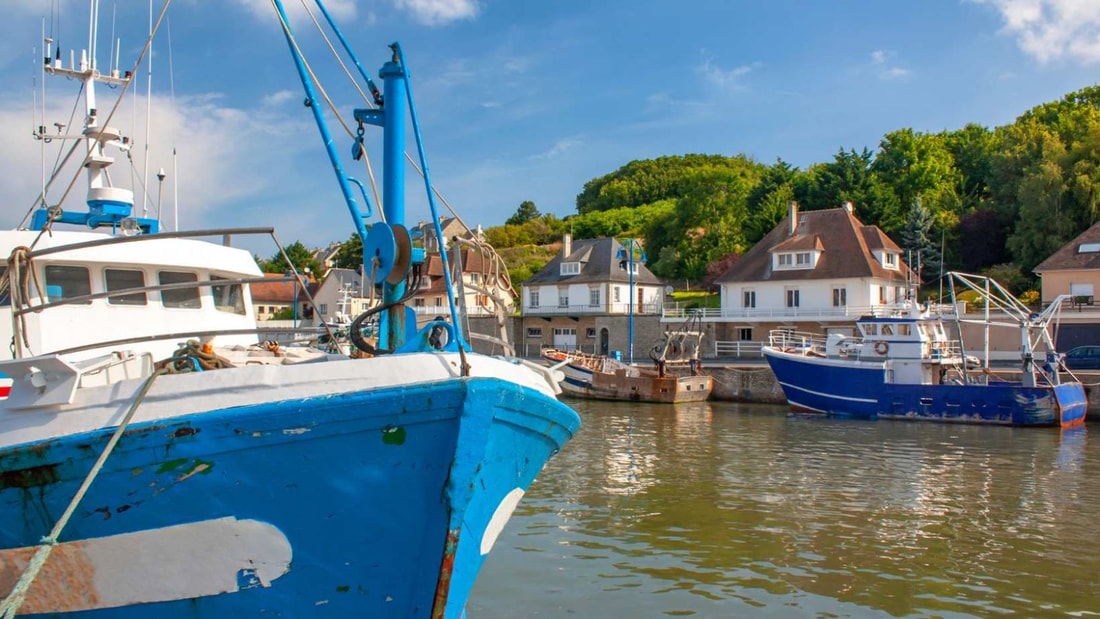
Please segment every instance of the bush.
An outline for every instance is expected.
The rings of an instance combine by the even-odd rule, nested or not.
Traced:
[[[1021,294],[1018,300],[1023,304],[1030,307],[1033,306],[1038,306],[1040,303],[1040,292],[1036,290],[1027,290]]]

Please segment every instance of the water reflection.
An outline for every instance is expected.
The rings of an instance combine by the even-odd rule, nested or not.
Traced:
[[[470,605],[470,618],[561,616],[568,613],[589,617],[767,614],[774,616],[981,616],[1007,614],[1091,613],[1100,590],[1100,537],[1092,533],[1091,515],[1100,509],[1097,450],[1087,439],[1087,429],[1073,431],[832,420],[788,416],[777,408],[704,403],[688,406],[592,403],[575,401],[585,427],[540,476],[489,558]]]

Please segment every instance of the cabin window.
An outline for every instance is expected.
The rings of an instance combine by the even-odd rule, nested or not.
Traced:
[[[756,294],[754,290],[748,289],[743,289],[743,302],[742,307],[747,308],[756,308]]]
[[[6,274],[7,268],[6,266],[0,266],[0,306],[10,306],[10,284],[7,280]]]
[[[236,314],[245,315],[245,308],[241,284],[214,284],[211,288],[215,306],[217,310]],[[226,278],[215,276],[211,276],[211,282],[226,281]]]
[[[881,330],[881,335],[885,336],[894,334],[893,325],[887,324],[883,324]]]
[[[198,287],[196,286],[182,288],[161,290],[162,303],[165,307],[174,308],[197,309],[201,307]],[[158,273],[159,285],[186,284],[197,284],[198,279],[195,273],[164,271]]]
[[[898,334],[904,336],[909,336],[912,334],[911,329],[911,324],[898,324]]]
[[[878,331],[876,324],[866,324],[861,326],[863,331],[865,335],[872,336],[877,335]]]
[[[127,289],[144,288],[145,284],[144,272],[138,270],[104,269],[106,289],[109,292]],[[145,291],[131,294],[107,296],[107,303],[114,305],[134,305],[143,306],[147,304],[147,296]]]
[[[90,281],[88,269],[84,267],[52,265],[45,268],[46,284],[46,290],[48,301],[52,302],[61,300],[87,296],[91,294]],[[91,304],[91,300],[87,299],[80,303]]]

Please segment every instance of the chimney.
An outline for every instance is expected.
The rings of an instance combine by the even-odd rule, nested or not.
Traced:
[[[562,240],[562,256],[563,260],[567,258],[572,252],[572,246],[571,242],[572,240],[571,233],[564,233]]]
[[[788,218],[789,222],[788,231],[788,236],[793,236],[797,230],[798,220],[798,205],[796,201],[790,201],[788,205]]]
[[[854,207],[852,202],[850,201],[844,201],[843,206],[844,210],[848,213],[853,213],[853,211]]]

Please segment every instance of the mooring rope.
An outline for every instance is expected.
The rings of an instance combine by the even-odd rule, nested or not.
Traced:
[[[161,369],[151,374],[145,381],[127,412],[61,517],[54,526],[49,535],[43,538],[20,578],[12,590],[0,605],[0,618],[7,619],[14,618],[25,601],[26,594],[44,566],[66,525],[98,475],[131,421],[139,405],[144,399],[156,378],[166,372]]]

